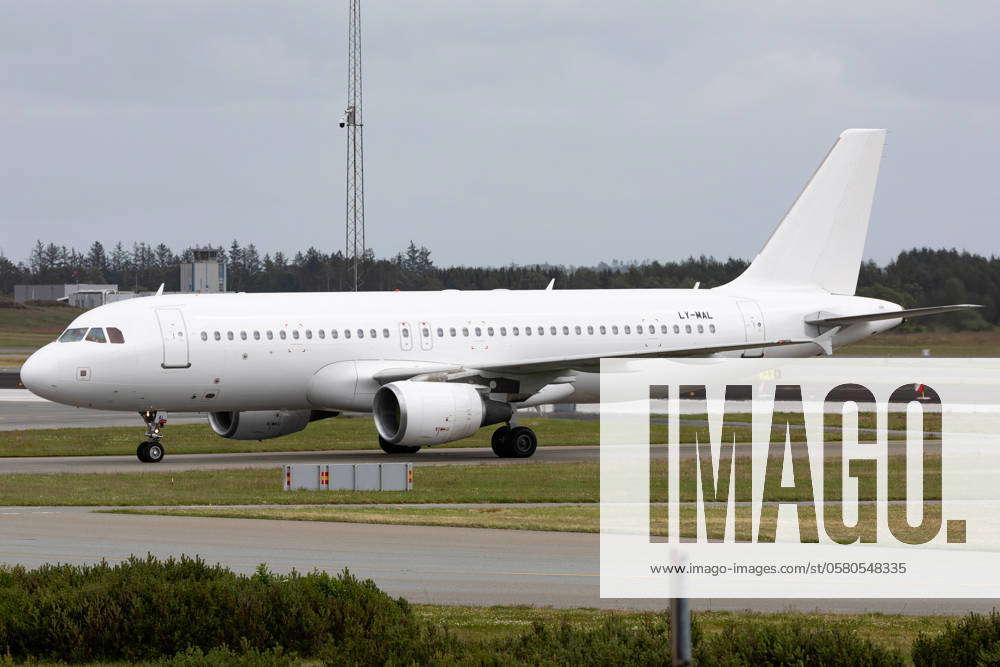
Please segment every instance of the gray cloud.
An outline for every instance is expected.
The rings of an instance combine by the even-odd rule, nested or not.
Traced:
[[[910,245],[955,246],[992,254],[998,249],[996,164],[1000,150],[997,3],[874,2],[845,7],[818,2],[700,3],[525,1],[449,2],[366,3],[364,10],[368,236],[378,255],[392,254],[412,238],[432,248],[438,263],[554,262],[584,264],[615,258],[676,258],[692,254],[750,256],[756,251],[841,129],[854,125],[891,129],[867,252],[881,261]],[[345,101],[346,3],[158,0],[8,0],[0,27],[0,242],[7,255],[23,259],[36,237],[82,247],[94,240],[161,240],[176,248],[199,242],[252,241],[265,250],[342,247],[344,138],[336,123]]]

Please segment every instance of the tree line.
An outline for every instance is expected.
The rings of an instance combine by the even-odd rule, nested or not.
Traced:
[[[361,270],[363,290],[516,289],[541,289],[554,278],[558,289],[691,288],[698,282],[703,289],[721,285],[738,276],[748,266],[745,260],[730,258],[724,261],[704,256],[676,261],[615,262],[589,267],[554,265],[514,265],[498,267],[435,266],[429,249],[411,242],[405,250],[389,258],[377,258],[369,252]],[[885,299],[910,307],[956,303],[976,303],[985,306],[980,311],[942,316],[918,324],[970,330],[988,329],[1000,324],[1000,257],[980,255],[956,250],[921,248],[903,251],[884,267],[870,261],[861,266],[858,294]],[[163,283],[168,291],[179,289],[178,263],[192,259],[191,247],[178,254],[164,244],[135,243],[129,248],[118,242],[110,251],[96,240],[86,252],[37,241],[26,264],[0,257],[0,294],[11,295],[14,284],[117,283],[121,290],[153,290]],[[354,288],[343,252],[325,253],[313,247],[290,256],[280,252],[261,254],[253,243],[244,246],[234,240],[228,248],[218,247],[227,264],[229,290],[252,292],[310,291],[340,291]]]

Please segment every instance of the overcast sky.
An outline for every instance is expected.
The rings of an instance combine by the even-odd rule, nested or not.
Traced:
[[[368,240],[379,257],[396,253],[411,239],[431,248],[438,265],[553,262],[580,266],[611,259],[678,259],[692,254],[750,257],[757,251],[842,128],[890,128],[866,253],[880,262],[911,246],[958,247],[989,254],[1000,252],[1000,2],[901,2],[576,2],[549,0],[448,1],[365,3],[363,7],[366,171]],[[165,242],[176,250],[198,243],[254,242],[262,251],[343,248],[345,135],[336,124],[346,102],[347,1],[0,0],[0,247],[9,258],[25,259],[36,238],[85,249],[93,240]]]

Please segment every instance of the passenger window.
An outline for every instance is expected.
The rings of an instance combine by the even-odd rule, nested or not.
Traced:
[[[468,337],[469,335],[469,329],[465,327],[464,326],[462,330],[462,334],[464,337]]]
[[[306,339],[312,339],[312,332],[310,329],[306,329],[308,330],[305,330],[305,335]]]
[[[528,327],[525,327],[525,335],[528,336],[532,335],[532,329],[530,326],[526,326]]]
[[[349,329],[345,329],[344,334],[345,339],[350,339],[351,337],[351,332]]]
[[[206,341],[208,340],[208,336],[207,332],[202,331],[200,335],[201,339],[201,340]]]
[[[449,329],[450,336],[452,337],[456,337],[457,333],[456,329],[453,327]]]
[[[660,330],[662,335],[663,334],[667,334],[668,333],[668,329],[667,325],[663,324],[661,324]]]
[[[286,340],[287,336],[287,332],[284,330],[280,330],[279,333],[279,338],[282,340]]]
[[[624,333],[626,334],[630,334],[631,332],[631,330],[630,325],[625,325],[624,328]]]
[[[587,327],[587,331],[588,335],[593,335],[594,333],[594,328],[591,324]]]
[[[714,324],[710,324],[709,327],[709,332],[712,333],[716,333],[716,328]]]
[[[557,333],[557,329],[555,326],[551,326],[550,329],[550,334],[552,335],[556,335]]]
[[[569,335],[569,327],[567,326],[563,326],[562,329],[563,334],[565,335]]]
[[[369,336],[374,339],[378,338],[377,337],[377,332],[375,328],[369,330]]]
[[[390,337],[390,333],[388,328],[383,328],[382,332],[384,338],[388,338]]]
[[[430,336],[430,331],[427,327],[423,327],[421,330],[421,335],[425,338],[429,338]]]
[[[680,332],[680,329],[678,325],[673,325],[673,331],[676,335],[677,334]]]
[[[697,324],[697,329],[698,333],[704,333],[704,329],[703,325],[699,324],[698,326]]]
[[[336,340],[339,336],[339,331],[335,329],[331,329],[331,338]]]
[[[296,329],[292,331],[292,335],[293,339],[297,340],[300,338],[300,334],[298,330]]]
[[[686,333],[690,333],[692,332],[692,328],[691,325],[687,324],[689,325],[685,325],[685,331]]]
[[[240,339],[246,341],[247,339],[247,333],[245,330],[240,332]]]
[[[636,326],[636,332],[637,334],[641,334],[645,331],[643,325],[640,324]]]
[[[85,339],[86,341],[100,343],[106,343],[107,341],[104,332],[102,328],[91,328],[88,333]]]
[[[361,339],[364,338],[364,333],[363,329],[358,328],[356,332],[357,334],[357,338]]]
[[[612,334],[616,335],[619,333],[619,329],[617,325],[613,325],[611,328]]]
[[[475,335],[477,338],[482,337],[482,331],[481,327],[476,327],[475,330]]]
[[[220,341],[221,339],[221,335],[219,331],[215,331],[213,336],[216,341]]]
[[[317,331],[318,337],[321,339],[325,339],[326,333],[325,335],[325,330],[321,329]]]
[[[266,332],[266,336],[267,340],[273,340],[273,333],[271,330],[267,330]]]
[[[606,327],[605,325],[601,325],[599,328],[600,334],[602,335],[606,335],[607,331]]]
[[[500,327],[500,335],[502,336],[506,336],[507,334],[507,332],[506,327]]]
[[[77,342],[83,340],[88,330],[87,328],[75,328],[71,329],[67,329],[59,338],[59,342]]]
[[[515,326],[515,327],[512,328],[512,335],[514,336],[518,336],[519,334],[519,328]]]
[[[258,341],[261,340],[261,335],[259,330],[254,330],[253,333],[253,338]]]
[[[228,331],[227,334],[227,339],[231,341],[234,340],[234,334],[232,331]]]
[[[582,331],[581,327],[577,325],[574,329],[576,335],[580,335],[582,332]]]
[[[488,336],[493,337],[495,333],[495,331],[493,327],[489,327],[488,326],[487,331]]]
[[[538,335],[544,335],[544,328],[543,326],[539,326],[538,325],[537,330]]]
[[[113,344],[124,344],[124,337],[120,329],[113,327],[109,327],[106,329],[109,342]],[[202,336],[202,340],[207,340],[207,334],[203,331]]]
[[[437,328],[437,337],[439,338],[443,338],[444,336],[444,332],[443,328],[438,327],[440,328]]]
[[[401,332],[403,338],[409,338],[410,334],[409,329],[404,327]]]

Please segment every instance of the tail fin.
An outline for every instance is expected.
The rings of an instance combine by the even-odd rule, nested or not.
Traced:
[[[872,204],[886,133],[884,129],[850,129],[843,132],[811,179],[747,270],[728,285],[739,288],[775,285],[790,286],[817,286],[832,293],[851,295],[855,293],[869,222]]]

